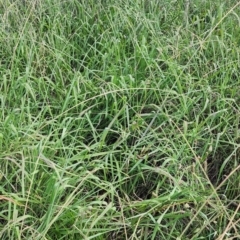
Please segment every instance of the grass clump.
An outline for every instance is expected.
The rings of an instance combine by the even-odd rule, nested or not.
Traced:
[[[235,1],[214,1],[158,1],[130,0],[90,1],[25,0],[11,1],[0,1],[0,69],[1,73],[0,90],[0,191],[0,239],[9,239],[177,239],[238,239],[240,230],[239,215],[240,200],[239,150],[240,138],[239,121],[240,115],[239,68],[239,30],[235,28],[239,23],[239,3]]]

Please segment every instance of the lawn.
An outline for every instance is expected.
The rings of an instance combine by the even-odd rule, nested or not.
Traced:
[[[240,2],[236,0],[194,0],[43,0],[0,0],[0,218],[0,239],[5,240],[159,240],[240,240]]]

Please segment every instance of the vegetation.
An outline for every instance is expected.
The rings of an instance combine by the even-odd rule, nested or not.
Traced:
[[[0,211],[0,239],[6,240],[105,239],[157,240],[240,239],[240,77],[240,1],[177,0],[107,0],[1,0],[0,5]]]

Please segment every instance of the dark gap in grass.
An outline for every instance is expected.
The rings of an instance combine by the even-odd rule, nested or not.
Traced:
[[[240,155],[239,152],[232,156],[225,165],[223,171],[221,169],[222,165],[233,151],[232,147],[227,146],[223,147],[217,149],[215,153],[214,154],[210,154],[207,158],[208,171],[207,173],[210,180],[214,186],[216,186],[222,182],[229,174],[233,169],[231,163],[234,159],[240,159]],[[238,164],[240,164],[240,161],[238,161]]]
[[[152,195],[152,190],[154,189],[154,185],[156,185],[156,182],[152,180],[147,180],[146,182],[138,183],[133,192],[133,197],[134,195],[133,199],[140,200],[138,199],[144,200],[151,199]],[[130,194],[131,196],[131,193]]]
[[[126,193],[131,201],[142,201],[146,200],[151,199],[152,195],[152,193],[156,188],[158,183],[159,177],[160,176],[156,173],[145,173],[141,174],[143,175],[136,183],[135,180],[135,174],[133,173],[131,174],[134,174],[126,184],[129,186],[127,186],[128,192],[126,192]],[[140,177],[140,172],[136,172],[136,175],[137,173]],[[133,186],[135,187],[130,187]]]

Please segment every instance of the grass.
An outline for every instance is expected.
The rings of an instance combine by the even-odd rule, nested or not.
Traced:
[[[240,93],[239,89],[240,51],[239,45],[240,33],[239,1],[195,1],[123,0],[119,1],[65,0],[8,0],[0,2],[0,110],[0,238],[4,240],[102,239],[181,240],[215,239],[220,240],[240,239],[240,150]]]

